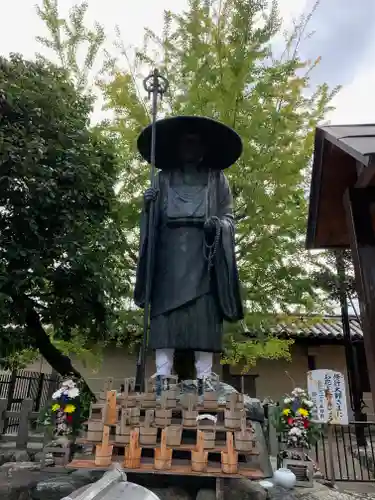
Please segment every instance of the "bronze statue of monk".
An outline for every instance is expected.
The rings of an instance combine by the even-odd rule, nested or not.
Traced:
[[[242,152],[242,142],[238,135],[228,127],[207,117],[183,116],[156,121],[156,166],[160,171],[157,176],[155,186],[146,190],[142,217],[139,256],[134,297],[136,304],[143,308],[145,299],[145,283],[148,237],[148,211],[151,201],[155,201],[153,263],[149,342],[149,346],[156,351],[157,391],[159,396],[165,379],[172,374],[174,350],[191,350],[195,352],[195,362],[199,395],[203,393],[205,380],[211,376],[213,353],[222,352],[223,330],[223,321],[235,322],[243,319],[243,312],[235,253],[233,202],[229,185],[223,171],[237,160]],[[138,149],[145,160],[150,161],[151,139],[151,127],[146,127],[138,138]]]

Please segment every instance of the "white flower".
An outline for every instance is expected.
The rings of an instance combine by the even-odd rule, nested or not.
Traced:
[[[292,398],[288,397],[284,399],[284,404],[288,405],[289,404],[292,402]]]
[[[72,381],[74,380],[69,379],[69,380],[63,382],[62,385],[64,387],[69,388],[67,389],[72,389],[76,387],[76,384]]]
[[[305,391],[303,389],[296,387],[298,388],[296,388],[292,391],[292,395],[295,396],[301,396],[305,394]]]
[[[53,399],[55,400],[60,398],[63,393],[63,391],[61,387],[60,389],[59,389],[55,392],[53,393],[52,398]]]
[[[301,436],[302,434],[302,430],[297,427],[292,427],[289,431],[289,435],[294,436]]]
[[[308,407],[311,408],[315,405],[314,404],[311,400],[303,400],[303,404]]]
[[[73,399],[79,396],[79,392],[78,388],[74,388],[76,387],[72,388],[67,391],[67,396],[72,399]]]

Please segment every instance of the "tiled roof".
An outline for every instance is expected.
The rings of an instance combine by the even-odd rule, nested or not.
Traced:
[[[296,338],[303,338],[330,339],[343,340],[343,330],[340,316],[329,316],[317,322],[314,321],[311,325],[311,320],[306,319],[306,323],[306,327],[303,326],[303,320],[294,326],[290,324],[279,323],[276,328],[277,333],[281,335],[285,335]],[[355,316],[351,316],[349,320],[350,322],[351,335],[353,340],[359,340],[363,339],[363,332],[359,321]]]

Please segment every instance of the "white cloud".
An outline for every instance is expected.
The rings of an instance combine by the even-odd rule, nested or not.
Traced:
[[[372,63],[375,59],[375,39],[374,41],[374,49],[372,56],[360,70],[351,82],[343,88],[333,101],[333,104],[336,108],[328,117],[332,124],[364,124],[375,123],[375,99],[374,95],[375,83],[375,69]]]
[[[96,20],[104,25],[107,33],[113,37],[113,29],[115,25],[119,25],[125,45],[137,45],[142,42],[143,34],[143,28],[147,26],[158,32],[162,28],[163,22],[162,15],[163,9],[171,9],[179,12],[187,6],[187,0],[164,0],[157,2],[153,0],[89,0],[89,22]],[[375,85],[375,71],[372,64],[375,59],[375,33],[373,50],[369,50],[367,59],[352,80],[335,99],[334,103],[338,109],[328,117],[335,123],[348,123],[373,122],[375,114],[375,99],[371,96]],[[26,58],[31,57],[41,48],[35,40],[36,35],[45,35],[44,26],[38,18],[35,9],[33,1],[21,0],[8,0],[5,13],[6,21],[2,25],[0,32],[0,50],[2,54],[7,55],[11,52],[21,52]],[[285,27],[290,26],[293,17],[298,17],[306,8],[307,0],[280,0],[279,4]],[[70,7],[75,4],[75,0],[60,0],[63,15],[66,15]]]

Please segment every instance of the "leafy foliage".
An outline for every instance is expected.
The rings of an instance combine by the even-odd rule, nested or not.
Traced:
[[[56,340],[71,341],[78,333],[89,343],[99,343],[106,339],[106,333],[120,299],[127,289],[126,272],[121,260],[123,232],[120,224],[121,212],[113,189],[119,172],[115,145],[111,138],[88,126],[93,100],[90,95],[84,96],[77,90],[64,70],[42,60],[34,62],[26,61],[17,55],[11,55],[9,60],[0,58],[0,86],[2,97],[0,113],[0,147],[1,167],[0,190],[0,349],[3,357],[25,348],[37,348],[57,371],[63,374],[73,371],[70,363],[50,341],[45,328],[52,328]]]
[[[42,5],[36,7],[38,15],[47,28],[51,38],[41,37],[36,37],[39,42],[45,47],[51,50],[53,54],[57,56],[59,65],[66,70],[74,79],[76,87],[80,90],[86,89],[89,85],[89,80],[99,52],[105,39],[105,35],[103,27],[99,23],[95,23],[93,30],[86,28],[84,24],[84,20],[88,7],[88,2],[84,1],[74,6],[70,11],[68,20],[60,17],[58,9],[58,0],[43,0]],[[84,44],[86,49],[82,65],[77,60],[77,52]]]
[[[309,16],[300,19],[280,50],[281,21],[278,15],[276,1],[270,6],[266,0],[190,0],[187,11],[179,15],[169,11],[164,12],[164,29],[159,35],[146,28],[144,46],[130,55],[121,42],[119,31],[116,45],[123,59],[109,56],[103,68],[104,77],[97,82],[104,97],[106,109],[111,111],[112,119],[103,125],[102,131],[116,137],[123,166],[119,186],[126,249],[124,262],[130,275],[135,272],[141,195],[148,183],[148,168],[140,162],[136,149],[136,139],[139,133],[150,121],[150,105],[141,94],[140,81],[151,67],[157,66],[170,83],[170,91],[161,105],[161,115],[198,114],[213,117],[235,128],[244,140],[244,153],[240,161],[227,172],[234,196],[237,227],[237,252],[247,311],[246,321],[239,327],[228,328],[226,362],[253,364],[258,357],[287,357],[290,343],[277,339],[270,334],[272,326],[281,319],[296,322],[300,314],[319,311],[321,297],[317,292],[317,282],[311,276],[304,244],[307,211],[305,193],[315,127],[329,109],[330,100],[338,89],[330,90],[326,84],[310,89],[309,76],[321,59],[302,61],[299,56],[299,47],[304,38],[311,35],[306,32]],[[111,335],[114,340],[120,340],[124,324],[129,325],[123,338],[127,343],[139,335],[141,327],[140,313],[132,308],[130,300],[125,300],[120,319]],[[51,30],[54,42],[51,46],[57,53],[68,52],[69,43],[86,41],[82,18],[81,27],[75,31],[80,35],[63,47]],[[259,336],[256,341],[249,339],[247,332],[257,332]],[[57,13],[49,11],[55,21],[48,21],[52,27],[56,25]],[[52,0],[45,0],[44,5],[52,4]],[[121,61],[127,62],[125,70]]]

